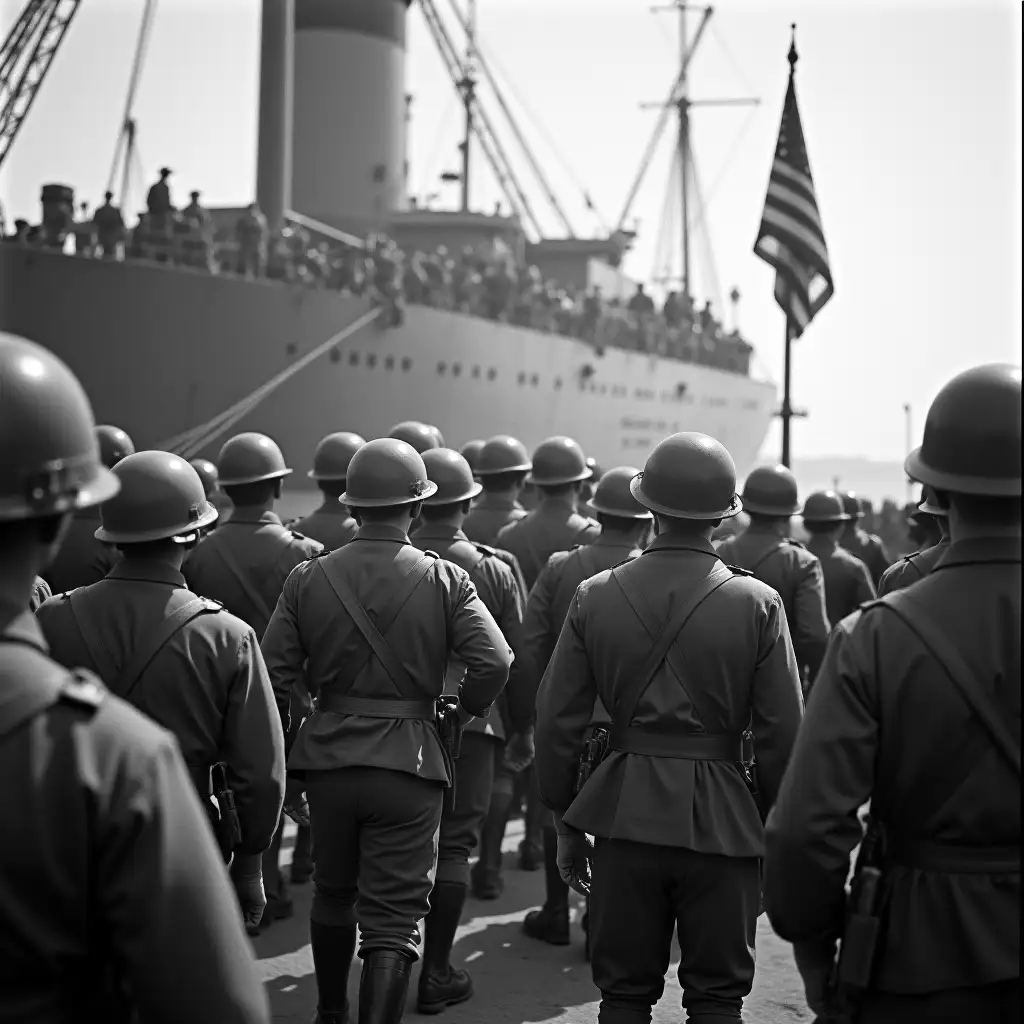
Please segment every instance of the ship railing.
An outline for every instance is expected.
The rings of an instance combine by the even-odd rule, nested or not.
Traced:
[[[317,220],[294,211],[287,211],[284,217],[287,221],[304,229],[312,236],[316,236],[316,241],[327,241],[343,245],[349,248],[364,250],[368,247],[365,240]]]

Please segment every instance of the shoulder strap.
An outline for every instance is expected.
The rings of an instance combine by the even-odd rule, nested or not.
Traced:
[[[734,576],[726,565],[713,570],[705,579],[701,581],[673,611],[667,624],[660,630],[642,670],[636,674],[615,703],[613,715],[624,728],[628,726],[639,702],[688,620],[700,605],[715,591]],[[627,573],[613,571],[612,575],[638,618],[654,639],[654,634],[648,623],[648,617],[639,610],[648,606]],[[710,727],[711,720],[687,689],[693,705],[706,729]]]
[[[913,595],[904,590],[899,592],[898,602],[891,599],[875,602],[870,606],[885,608],[903,621],[926,647],[951,681],[1019,779],[1021,775],[1021,754],[1019,744],[1013,739],[1000,712],[994,705],[955,645],[946,634],[937,628]]]
[[[784,549],[788,545],[788,541],[783,541],[764,554],[751,566],[749,571],[756,573],[756,570],[773,556]]]
[[[214,550],[255,609],[264,621],[268,623],[272,615],[273,609],[269,608],[266,602],[251,580],[245,574],[234,557],[226,548],[225,543],[214,544]]]
[[[112,692],[126,700],[152,661],[168,642],[192,620],[203,614],[219,611],[221,606],[200,597],[196,597],[181,606],[161,622],[148,638],[148,643],[138,648],[132,657],[109,685]]]
[[[72,591],[68,594],[69,607],[97,674],[106,682],[115,679],[117,675],[117,668],[115,660],[101,639],[102,635],[93,618],[89,602],[83,593],[85,588]]]
[[[349,616],[400,691],[410,697],[418,690],[407,671],[389,647],[383,635],[388,629],[400,609],[423,578],[433,562],[431,556],[423,556],[413,567],[404,580],[398,599],[392,600],[392,607],[398,606],[386,624],[382,621],[380,629],[375,625],[357,599],[334,559],[320,559],[317,564]],[[362,670],[362,664],[352,675],[353,681]]]

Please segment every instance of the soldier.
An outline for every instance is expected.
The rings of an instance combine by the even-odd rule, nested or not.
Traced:
[[[740,1019],[742,1001],[751,990],[763,844],[762,816],[773,800],[802,717],[799,675],[779,594],[746,571],[723,566],[709,539],[715,526],[740,510],[733,461],[723,446],[704,434],[680,432],[658,443],[630,492],[657,517],[658,535],[641,556],[583,582],[574,596],[537,698],[537,767],[543,799],[556,815],[561,875],[576,891],[590,894],[590,936],[593,979],[601,994],[601,1024],[650,1021],[651,1006],[662,996],[674,929],[678,931],[683,1002],[691,1024]],[[582,742],[599,697],[612,717],[608,756],[575,796]],[[743,734],[751,723],[756,737],[759,801],[752,793],[741,764]]]
[[[824,580],[827,616],[831,627],[857,609],[863,603],[875,598],[875,590],[866,566],[863,562],[838,545],[838,538],[849,519],[839,495],[833,491],[818,491],[807,497],[802,513],[804,525],[810,535],[808,550],[819,559]]]
[[[871,975],[857,980],[867,988],[854,1011],[863,1024],[902,1021],[1019,1021],[1020,865],[1021,367],[991,364],[966,371],[945,384],[928,410],[922,445],[905,460],[908,476],[933,488],[939,505],[948,510],[951,541],[937,568],[912,586],[879,599],[842,621],[835,631],[767,830],[765,904],[776,933],[792,942],[811,1010],[826,1015],[825,989],[843,922],[850,852],[864,840],[853,886],[865,925],[880,917],[876,956],[850,936],[844,959],[868,963]],[[884,913],[868,895],[868,869],[881,873]],[[856,811],[870,799],[872,817],[865,837]]]
[[[540,503],[523,518],[508,524],[499,531],[496,544],[514,555],[521,567],[528,591],[532,588],[551,555],[557,551],[566,551],[580,544],[590,544],[600,532],[600,524],[577,513],[577,504],[584,486],[592,472],[578,443],[568,437],[556,436],[543,441],[534,452],[529,480],[540,490]],[[522,781],[526,803],[525,834],[519,850],[519,863],[522,870],[537,870],[543,859],[543,824],[547,816],[541,807],[533,767],[527,769]]]
[[[864,509],[857,495],[849,490],[842,495],[844,510],[851,518],[839,540],[840,545],[862,560],[868,568],[875,586],[879,585],[883,574],[890,564],[891,560],[880,538],[861,529],[858,523],[864,516]]]
[[[283,478],[291,473],[278,446],[270,437],[256,433],[243,433],[232,438],[222,446],[218,461],[219,482],[234,506],[230,519],[200,541],[183,567],[189,589],[204,597],[213,598],[252,627],[258,639],[262,637],[289,573],[295,566],[324,549],[321,544],[285,527],[272,509],[282,490]],[[267,907],[260,925],[264,927],[292,915],[293,909],[279,865],[282,831],[281,827],[263,858],[263,876],[267,894]],[[294,695],[296,718],[309,708],[309,695],[299,687]]]
[[[126,1021],[133,1012],[154,1023],[269,1024],[269,1007],[241,926],[235,900],[173,736],[111,694],[88,671],[69,672],[51,660],[35,619],[26,609],[32,581],[60,541],[71,511],[115,496],[119,482],[100,462],[88,400],[70,370],[47,350],[15,336],[0,334],[0,579],[0,816],[6,832],[0,846],[0,1019],[55,1024],[77,1020]],[[262,897],[257,875],[247,892],[250,903]]]
[[[455,782],[445,796],[440,826],[437,868],[426,921],[423,963],[419,981],[417,1006],[420,1013],[435,1013],[469,999],[474,991],[468,971],[452,969],[449,958],[470,882],[469,860],[489,808],[495,776],[505,769],[506,730],[502,718],[508,719],[509,761],[521,766],[533,759],[533,725],[534,691],[515,663],[509,681],[497,705],[502,714],[472,719],[463,735],[461,753],[455,764]],[[481,600],[496,621],[514,655],[518,658],[523,610],[520,593],[514,574],[493,549],[469,541],[461,529],[473,498],[480,494],[481,484],[474,482],[468,461],[455,452],[441,447],[422,454],[429,481],[437,485],[437,491],[424,501],[421,522],[413,543],[464,569],[475,584]],[[456,695],[464,670],[456,663],[450,667],[444,692]]]
[[[779,593],[782,598],[793,645],[803,678],[809,682],[816,674],[826,647],[830,628],[826,610],[825,587],[822,567],[817,557],[788,535],[791,517],[800,510],[796,480],[785,466],[756,468],[745,480],[742,502],[751,524],[742,535],[726,539],[717,546],[722,561],[747,569]]]
[[[882,576],[878,591],[880,596],[908,587],[929,574],[948,551],[950,540],[948,511],[937,504],[932,488],[924,486],[922,496],[922,503],[918,506],[921,513],[933,517],[940,531],[940,540],[935,544],[906,556],[886,569]]]
[[[482,485],[483,491],[463,525],[464,532],[471,540],[489,545],[495,545],[500,528],[525,517],[526,512],[518,500],[532,463],[524,446],[516,439],[506,435],[496,435],[484,444],[475,473]]]
[[[354,537],[358,527],[348,510],[338,499],[345,489],[348,466],[354,454],[366,442],[360,435],[349,432],[337,432],[327,436],[317,446],[312,470],[308,474],[317,484],[324,497],[322,504],[311,514],[291,524],[306,536],[319,541],[328,552],[341,547]]]
[[[99,541],[95,534],[100,521],[98,507],[89,506],[81,509],[71,518],[66,536],[56,556],[46,572],[45,578],[53,593],[59,593],[89,585],[103,579],[118,559],[116,549]],[[135,452],[135,447],[130,437],[122,429],[109,425],[100,425],[95,428],[102,463],[110,470],[123,458]]]
[[[624,465],[613,469],[601,477],[591,502],[601,525],[601,533],[589,546],[577,546],[570,552],[557,552],[551,556],[530,594],[525,618],[522,669],[531,681],[535,694],[549,662],[577,588],[585,580],[638,556],[647,543],[653,515],[632,496],[629,485],[640,470]],[[561,877],[557,862],[557,840],[553,821],[543,829],[546,898],[543,907],[526,915],[522,928],[528,936],[557,945],[569,944],[568,887]],[[607,725],[607,713],[598,700],[593,725]]]
[[[428,450],[444,446],[440,432],[437,428],[418,421],[403,421],[392,428],[388,435],[391,438],[401,440],[409,444],[420,454]]]
[[[461,446],[460,453],[466,460],[475,476],[480,459],[480,457],[486,442],[478,439],[474,439]]]
[[[418,922],[428,914],[444,788],[451,783],[451,747],[441,744],[434,707],[452,656],[467,667],[460,691],[460,721],[485,716],[505,685],[512,655],[465,570],[428,552],[421,553],[408,542],[408,527],[437,487],[427,479],[423,461],[411,446],[394,438],[369,441],[352,457],[344,501],[361,525],[355,539],[338,551],[307,561],[291,573],[262,644],[283,719],[288,717],[290,692],[308,664],[309,685],[318,693],[317,708],[301,727],[289,760],[289,770],[305,788],[314,832],[315,884],[310,929],[319,996],[318,1024],[339,1024],[348,1020],[347,979],[359,928],[363,963],[359,1016],[360,1024],[398,1024],[403,1014],[411,966],[417,960]],[[307,814],[291,780],[286,806],[301,821]]]
[[[202,529],[216,518],[216,510],[203,498],[201,482],[182,459],[169,453],[149,451],[126,456],[113,470],[121,485],[118,494],[101,506],[100,539],[119,548],[122,557],[103,581],[47,600],[36,613],[54,659],[68,668],[84,666],[100,677],[112,692],[133,704],[176,737],[199,796],[213,823],[234,878],[251,879],[261,874],[260,857],[273,839],[284,795],[284,744],[267,674],[253,629],[215,603],[189,593],[180,570],[188,546],[196,543]],[[249,926],[257,926],[264,906],[244,908]],[[222,770],[226,785],[218,790],[210,778]],[[220,814],[210,801],[216,791]],[[236,823],[241,834],[230,835]],[[229,798],[238,812],[230,813]]]

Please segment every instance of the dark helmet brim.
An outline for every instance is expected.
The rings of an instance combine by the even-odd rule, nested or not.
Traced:
[[[419,495],[400,498],[391,497],[383,498],[361,498],[352,495],[347,491],[341,494],[338,500],[342,504],[356,508],[370,508],[399,507],[425,501],[436,493],[437,485],[432,481],[427,481],[423,491]]]
[[[1000,478],[961,475],[942,472],[928,465],[922,458],[922,450],[919,446],[907,456],[904,465],[907,475],[913,480],[939,490],[955,493],[985,497],[1022,497],[1021,476]]]
[[[540,487],[549,486],[560,486],[572,483],[580,482],[591,479],[594,475],[593,470],[586,466],[582,471],[572,475],[556,477],[537,478],[534,474],[532,470],[527,474],[526,482]]]
[[[109,544],[143,543],[168,539],[180,539],[186,542],[200,530],[214,523],[218,519],[220,512],[210,502],[206,500],[198,518],[187,523],[165,528],[145,531],[109,531],[102,526],[93,533],[96,539]]]
[[[739,514],[744,508],[739,495],[734,494],[730,504],[726,509],[710,512],[695,513],[691,511],[672,508],[650,499],[642,492],[642,484],[643,474],[639,473],[630,483],[630,492],[637,501],[654,513],[676,518],[697,521],[708,521],[731,518]]]
[[[852,521],[853,517],[845,512],[822,515],[808,514],[802,511],[800,514],[804,522],[809,523],[839,523]],[[746,506],[747,511],[758,511],[748,506]]]
[[[242,486],[285,477],[289,475],[294,471],[290,467],[259,475],[226,478],[222,477],[219,478],[219,485],[221,488],[237,486]]]
[[[742,507],[745,511],[770,516],[784,517],[797,515],[801,510],[801,504],[795,503],[791,506],[784,508],[779,507],[742,497]]]
[[[443,496],[437,491],[427,499],[423,499],[425,504],[433,506],[440,506],[450,504],[454,504],[475,498],[482,492],[483,486],[479,482],[475,481],[464,493],[454,496]]]

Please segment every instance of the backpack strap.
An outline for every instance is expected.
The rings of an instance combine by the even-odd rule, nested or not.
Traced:
[[[242,591],[265,623],[269,623],[273,610],[267,604],[262,595],[251,580],[244,572],[239,564],[223,543],[213,544],[213,549]]]
[[[791,544],[791,542],[787,540],[781,542],[762,555],[753,565],[749,567],[749,571],[754,573],[766,562],[775,555]]]

